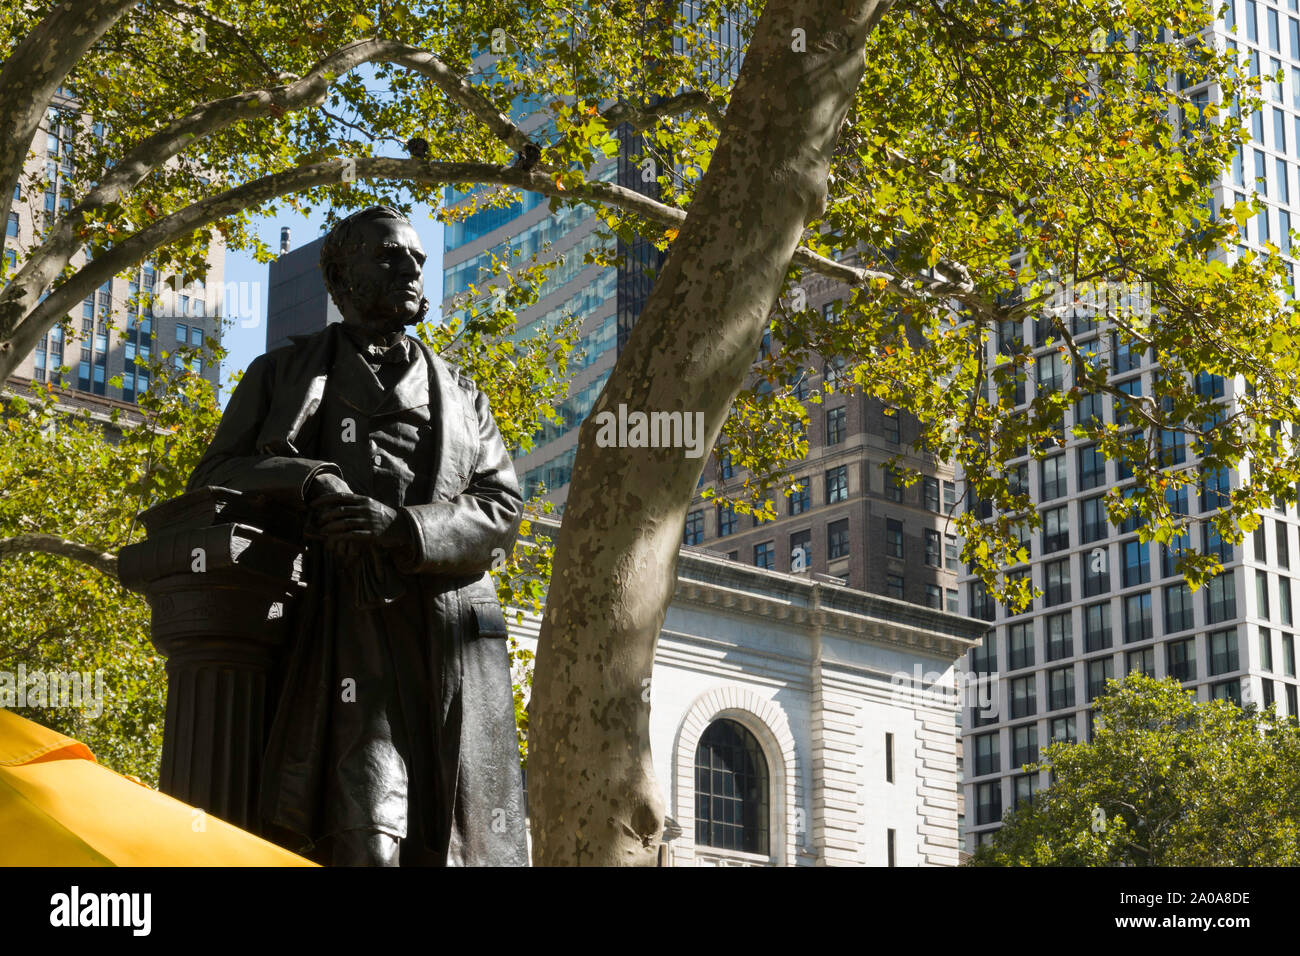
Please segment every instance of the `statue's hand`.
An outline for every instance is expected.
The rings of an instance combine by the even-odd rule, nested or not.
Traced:
[[[409,539],[409,530],[395,510],[372,498],[348,492],[326,494],[313,500],[311,506],[315,531],[326,540],[327,547],[334,548],[353,543],[372,544],[390,548],[403,546]]]
[[[339,476],[331,473],[323,473],[315,476],[306,492],[306,499],[309,504],[327,494],[350,494],[351,490],[345,480]]]

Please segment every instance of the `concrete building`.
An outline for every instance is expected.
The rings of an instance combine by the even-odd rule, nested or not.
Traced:
[[[1204,519],[1221,505],[1220,494],[1241,481],[1237,471],[1200,469],[1200,485],[1170,500],[1188,519],[1188,544],[1220,555],[1225,570],[1194,596],[1174,568],[1174,556],[1166,546],[1139,541],[1132,520],[1117,528],[1108,522],[1102,496],[1133,481],[1118,463],[1103,460],[1087,441],[1073,437],[1071,426],[1093,417],[1119,424],[1113,401],[1105,396],[1083,397],[1067,416],[1064,445],[1039,459],[1026,455],[1009,463],[1013,481],[1026,489],[1044,525],[1028,544],[1032,558],[1026,571],[1043,594],[1020,615],[994,603],[970,574],[963,577],[963,611],[990,624],[985,641],[969,655],[969,669],[990,677],[997,692],[993,715],[974,708],[964,715],[964,741],[969,760],[966,788],[976,840],[987,841],[1007,810],[1028,799],[1047,781],[1020,771],[1049,741],[1089,739],[1092,731],[1093,703],[1108,679],[1135,671],[1178,678],[1201,699],[1226,698],[1300,716],[1295,647],[1293,560],[1298,548],[1295,504],[1280,503],[1240,547],[1218,540]],[[1248,187],[1264,196],[1266,210],[1248,223],[1247,243],[1258,246],[1272,237],[1288,257],[1293,195],[1300,202],[1300,93],[1300,16],[1295,6],[1252,0],[1227,0],[1226,19],[1215,28],[1217,44],[1239,50],[1257,75],[1285,71],[1285,84],[1264,83],[1267,105],[1247,121],[1254,141],[1239,154],[1217,191],[1215,208],[1245,200]],[[1084,308],[1072,319],[1077,340],[1106,357],[1114,380],[1132,395],[1150,395],[1161,370],[1151,356],[1122,348],[1108,322]],[[1024,390],[1071,388],[1073,372],[1046,340],[1046,329],[1032,321],[1005,327],[991,349],[1026,341],[1034,351],[1036,375]],[[1232,410],[1246,383],[1207,375],[1195,383],[1198,390]],[[1199,467],[1180,436],[1167,436],[1162,445],[1172,467]],[[1197,103],[1219,102],[1219,90],[1207,85],[1187,91]]]
[[[958,763],[954,726],[953,663],[982,635],[982,623],[815,579],[757,568],[686,547],[680,553],[676,591],[660,634],[651,684],[651,742],[656,778],[663,788],[670,822],[660,862],[675,866],[952,866],[959,862]],[[535,648],[537,619],[528,618],[512,631],[524,647]]]
[[[288,345],[291,336],[314,333],[329,324],[342,321],[342,316],[329,296],[319,266],[320,252],[325,236],[320,237],[296,249],[289,249],[289,229],[284,227],[281,234],[280,256],[270,263],[268,269],[267,332],[266,351]]]
[[[105,421],[115,408],[131,420],[139,417],[138,398],[151,387],[149,371],[134,364],[137,354],[148,362],[168,353],[178,365],[183,360],[219,390],[219,366],[202,347],[220,341],[225,250],[218,246],[213,248],[205,281],[174,275],[161,275],[148,261],[127,277],[114,277],[84,299],[79,312],[68,315],[66,326],[49,330],[8,380],[8,387],[24,392],[31,383],[56,385],[60,405],[86,410]],[[16,189],[7,227],[4,257],[8,275],[20,265],[21,252],[37,244],[48,223],[71,207],[64,183],[73,170],[76,136],[105,136],[104,130],[85,121],[71,98],[61,93],[47,112],[20,185]],[[85,251],[73,258],[74,267],[85,264]],[[182,356],[175,353],[181,347],[197,350]]]

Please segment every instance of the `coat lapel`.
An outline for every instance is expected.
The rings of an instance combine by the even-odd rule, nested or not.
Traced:
[[[299,439],[308,423],[318,411],[323,399],[329,370],[332,363],[341,329],[336,325],[330,325],[322,332],[292,339],[298,347],[289,350],[280,365],[274,387],[276,401],[272,403],[256,441],[257,450],[264,453],[283,455],[300,455],[304,443]]]

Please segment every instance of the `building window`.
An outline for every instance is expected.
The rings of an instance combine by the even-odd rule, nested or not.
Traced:
[[[1035,639],[1033,622],[1024,622],[1010,625],[1008,629],[1008,669],[1017,670],[1035,665]]]
[[[1012,728],[1011,732],[1013,748],[1013,758],[1010,770],[1020,769],[1026,764],[1038,762],[1038,752],[1037,729],[1036,723]]]
[[[1083,589],[1083,597],[1090,597],[1109,592],[1110,582],[1108,560],[1108,549],[1101,547],[1080,556],[1084,566]]]
[[[959,596],[956,589],[945,589],[945,598],[946,610],[951,613],[959,613],[960,608],[959,601]]]
[[[1229,472],[1227,468],[1209,469],[1203,468],[1201,472],[1201,509],[1204,513],[1224,506],[1228,503],[1230,487]]]
[[[688,546],[694,546],[702,543],[704,536],[704,513],[701,509],[688,513],[686,520],[684,535],[684,544]]]
[[[1097,497],[1081,502],[1082,526],[1081,543],[1089,543],[1105,539],[1109,535],[1107,514],[1104,497]]]
[[[943,597],[942,588],[937,585],[929,584],[925,584],[924,588],[925,598],[925,606],[932,609],[943,610]]]
[[[1069,545],[1069,533],[1068,510],[1065,506],[1045,510],[1042,514],[1042,553],[1046,554],[1067,549]]]
[[[827,504],[847,500],[848,496],[848,484],[847,465],[840,465],[825,472],[825,496]]]
[[[760,854],[768,854],[768,770],[766,760],[754,736],[736,721],[723,719],[713,722],[705,731],[696,750],[696,845],[736,850]]]
[[[734,463],[730,451],[722,453],[719,463],[719,478],[725,480],[734,477]]]
[[[1282,521],[1274,521],[1277,558],[1277,565],[1283,569],[1289,569],[1289,525]]]
[[[775,555],[774,542],[770,541],[761,543],[755,545],[753,549],[755,566],[769,570],[775,570]]]
[[[1103,486],[1106,479],[1105,458],[1094,444],[1078,450],[1079,470],[1079,490],[1086,490]]]
[[[1050,661],[1059,660],[1073,656],[1072,623],[1072,614],[1068,612],[1051,615],[1046,618],[1046,637],[1045,660]]]
[[[1051,743],[1060,742],[1073,743],[1077,742],[1076,727],[1076,718],[1074,714],[1053,718],[1050,725],[1051,733]]]
[[[806,477],[797,480],[800,487],[789,495],[789,514],[793,516],[803,513],[809,510],[811,506],[810,487],[810,479]]]
[[[1296,659],[1293,635],[1283,633],[1281,638],[1283,657],[1284,672],[1286,676],[1296,677]]]
[[[952,535],[945,535],[945,562],[947,570],[957,571],[960,563],[960,550],[956,536]]]
[[[1124,564],[1123,569],[1123,586],[1128,587],[1148,583],[1150,579],[1149,552],[1149,543],[1136,540],[1130,540],[1123,543]]]
[[[1087,686],[1086,690],[1089,703],[1105,693],[1107,681],[1113,678],[1113,657],[1107,656],[1088,661],[1086,667]]]
[[[1065,465],[1066,459],[1064,453],[1044,459],[1040,464],[1040,500],[1046,501],[1060,497],[1067,493],[1067,469]]]
[[[834,445],[842,442],[846,436],[846,411],[844,407],[826,410],[826,436],[825,441],[826,445]]]
[[[726,536],[734,533],[737,529],[737,519],[733,507],[729,505],[727,506],[717,505],[718,533],[719,536]]]
[[[1233,569],[1229,569],[1209,580],[1205,586],[1206,596],[1206,620],[1211,624],[1223,622],[1236,616],[1235,601],[1235,581]]]
[[[1236,628],[1231,628],[1211,633],[1208,638],[1209,654],[1209,675],[1212,676],[1232,672],[1238,670],[1238,640]]]
[[[894,737],[893,733],[886,732],[885,735],[885,780],[890,783],[894,783]]]
[[[1034,774],[1025,774],[1013,779],[1013,809],[1017,809],[1032,802],[1034,790]]]
[[[943,558],[941,550],[941,536],[939,531],[932,529],[923,529],[924,543],[924,562],[928,567],[943,568]]]
[[[808,570],[812,565],[811,530],[806,529],[792,534],[789,539],[792,571],[799,571]]]
[[[1001,795],[1001,782],[996,780],[976,785],[976,825],[982,825],[1000,822],[1002,816]]]
[[[1154,648],[1149,647],[1142,649],[1130,651],[1126,653],[1126,673],[1131,674],[1137,672],[1149,677],[1155,677]]]
[[[985,584],[981,581],[973,581],[968,584],[968,593],[970,605],[970,615],[976,618],[988,621],[994,620],[996,616],[996,605],[988,593]]]
[[[904,579],[902,575],[890,573],[886,575],[886,592],[887,596],[900,600],[904,600]]]
[[[982,776],[1000,771],[999,732],[974,736],[975,766],[975,776]]]
[[[1014,679],[1010,682],[1011,710],[1011,719],[1033,716],[1036,712],[1036,675],[1031,674],[1026,676]]]
[[[1112,641],[1109,614],[1110,606],[1108,602],[1090,605],[1084,608],[1084,623],[1085,653],[1106,649],[1112,647]]]
[[[19,234],[19,227],[20,223],[19,216],[16,212],[11,212],[8,217],[6,236],[12,238],[17,238]]]
[[[882,465],[883,470],[884,492],[886,499],[892,502],[899,503],[903,503],[903,486],[899,481],[894,471],[887,465]]]
[[[1173,642],[1166,645],[1166,662],[1168,675],[1182,682],[1195,680],[1197,676],[1195,660],[1195,639],[1190,638]]]
[[[827,547],[828,558],[833,559],[846,557],[850,554],[849,525],[848,519],[842,519],[828,524],[827,529],[828,542]]]
[[[970,650],[970,667],[973,672],[984,674],[991,674],[997,670],[997,649],[993,632],[990,631],[977,646]]]
[[[890,406],[884,406],[882,410],[882,431],[887,443],[895,446],[901,444],[900,423],[900,417],[898,409]]]
[[[894,519],[886,519],[886,554],[891,557],[900,559],[904,558],[904,548],[902,523]]]
[[[1194,626],[1193,606],[1191,592],[1185,582],[1169,586],[1164,589],[1164,612],[1165,634],[1171,634],[1190,629]]]
[[[1048,672],[1049,700],[1049,710],[1056,710],[1072,707],[1076,704],[1074,681],[1074,666],[1065,666]]]
[[[1043,563],[1044,583],[1044,605],[1049,607],[1069,602],[1071,598],[1069,559],[1065,558],[1057,561]]]
[[[1150,591],[1124,597],[1124,643],[1133,643],[1151,638],[1153,634]]]
[[[1258,634],[1260,657],[1260,668],[1266,671],[1273,671],[1273,658],[1271,632],[1268,628],[1261,627]]]
[[[923,505],[927,510],[935,512],[940,512],[941,508],[940,503],[940,482],[938,478],[926,477],[922,479],[923,499]]]
[[[896,830],[888,827],[886,836],[887,850],[887,867],[892,868],[896,866]]]

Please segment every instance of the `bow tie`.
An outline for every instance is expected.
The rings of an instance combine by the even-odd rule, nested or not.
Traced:
[[[409,354],[407,344],[404,340],[392,346],[372,345],[366,346],[363,351],[364,356],[370,363],[393,364],[405,364],[409,362]]]

